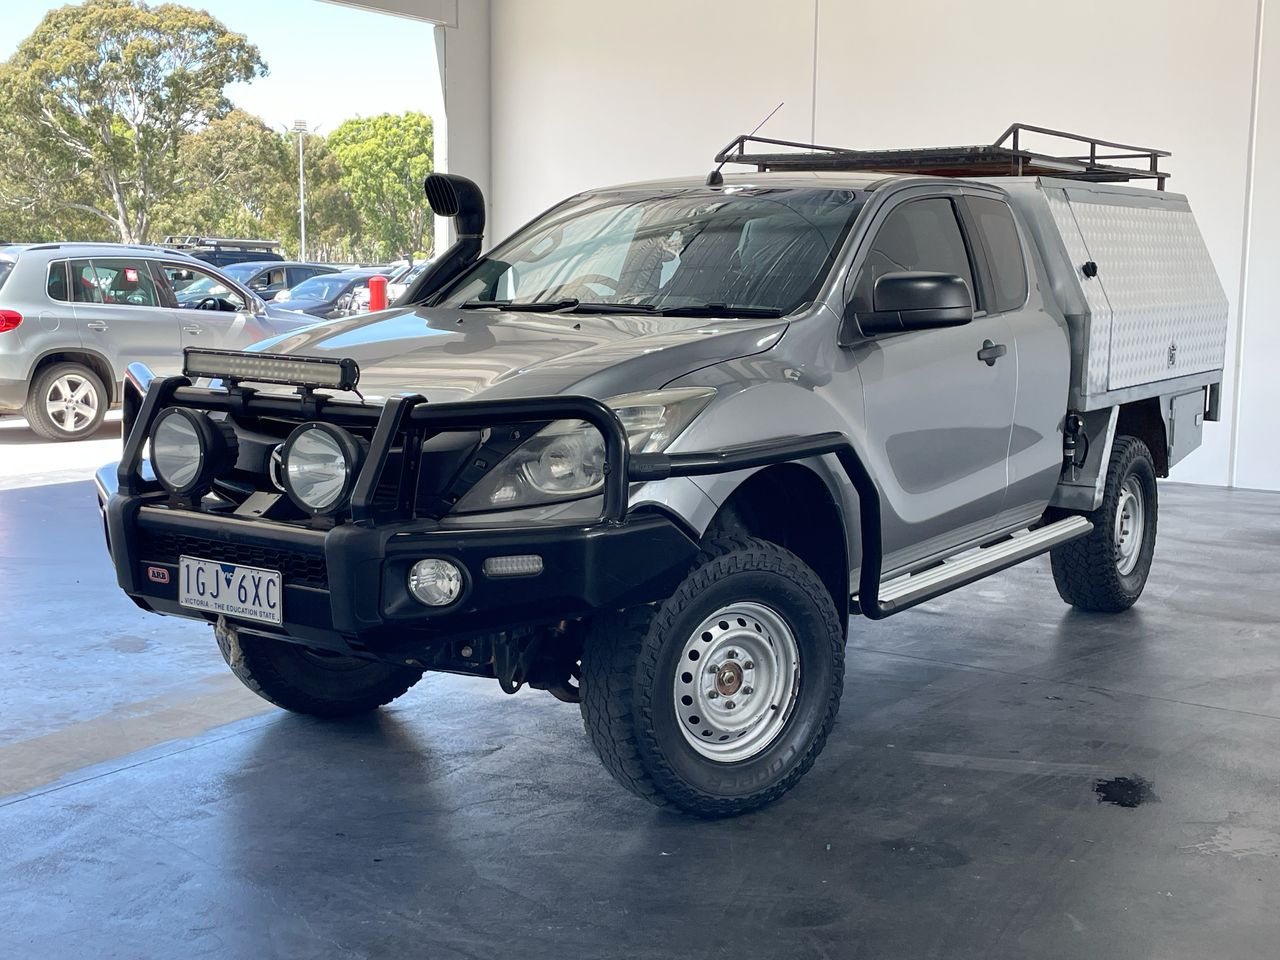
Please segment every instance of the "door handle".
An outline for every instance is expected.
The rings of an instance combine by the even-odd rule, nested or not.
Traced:
[[[97,332],[106,332],[109,328],[105,322],[100,321],[94,321],[86,323],[86,329]]]
[[[982,348],[978,351],[976,355],[978,359],[984,362],[989,366],[993,366],[998,358],[1007,354],[1007,346],[1003,344],[997,344],[988,339],[984,340]]]

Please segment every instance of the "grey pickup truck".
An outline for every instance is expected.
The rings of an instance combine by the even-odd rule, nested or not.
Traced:
[[[1217,419],[1228,305],[1185,197],[1164,191],[1163,152],[1081,137],[1066,157],[1027,148],[1031,137],[1071,136],[1015,124],[995,145],[886,151],[849,150],[742,136],[727,146],[711,175],[593,190],[565,200],[484,253],[484,199],[471,181],[433,174],[424,185],[433,210],[454,223],[457,242],[418,277],[395,307],[283,335],[244,352],[187,348],[183,376],[156,378],[141,364],[128,369],[123,459],[98,473],[99,494],[120,587],[145,610],[208,621],[229,667],[253,691],[284,708],[330,717],[372,710],[402,695],[428,670],[494,678],[508,694],[528,686],[580,704],[588,736],[610,774],[636,795],[707,817],[738,814],[780,797],[811,768],[832,729],[841,696],[847,633],[1047,551],[1062,599],[1084,610],[1123,612],[1139,598],[1151,569],[1157,524],[1157,481],[1200,443],[1203,421]]]

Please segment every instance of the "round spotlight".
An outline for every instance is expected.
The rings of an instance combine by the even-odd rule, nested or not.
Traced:
[[[234,434],[229,435],[203,413],[183,408],[168,408],[160,413],[153,424],[150,436],[150,461],[155,474],[165,488],[178,496],[192,496],[207,489],[218,474],[234,463],[236,451]]]
[[[283,481],[286,492],[298,507],[313,514],[333,513],[345,504],[355,483],[363,453],[360,442],[348,432],[331,424],[312,422],[299,427],[287,438],[281,453]]]
[[[435,558],[430,558],[419,561],[413,565],[408,576],[408,587],[411,594],[420,602],[428,606],[439,607],[447,606],[457,600],[463,591],[464,583],[461,569],[451,561]]]

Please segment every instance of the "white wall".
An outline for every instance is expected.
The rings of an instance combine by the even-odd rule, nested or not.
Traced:
[[[567,194],[596,185],[709,170],[713,153],[735,134],[748,131],[782,99],[787,104],[762,133],[869,147],[983,142],[1015,120],[1171,149],[1172,188],[1189,195],[1233,307],[1229,353],[1234,354],[1244,243],[1256,42],[1261,0],[1177,0],[1157,5],[1129,0],[1080,0],[1068,6],[1013,0],[900,0],[892,4],[812,0],[493,0],[491,28],[491,165],[494,236],[503,234]],[[1280,489],[1280,445],[1270,442],[1280,401],[1280,380],[1268,369],[1280,362],[1280,332],[1270,318],[1280,304],[1280,185],[1264,176],[1280,162],[1280,25],[1266,27],[1250,237],[1240,427],[1235,457],[1240,485]],[[1223,484],[1232,482],[1232,423],[1206,425],[1205,445],[1176,470],[1179,480]],[[1223,415],[1234,410],[1235,371],[1228,369]]]
[[[499,236],[561,198],[588,187],[710,170],[712,155],[737,133],[753,128],[780,100],[787,104],[767,129],[776,136],[808,135],[812,102],[813,3],[781,4],[767,0],[609,0],[496,0],[492,21],[492,63],[493,207]]]
[[[490,0],[465,0],[454,8],[452,19],[439,22],[436,31],[436,54],[446,116],[436,123],[434,167],[437,171],[459,173],[473,179],[486,194],[491,192],[490,165],[492,155],[490,114],[491,96]],[[453,240],[453,222],[437,216],[434,224],[438,250],[442,250]],[[429,0],[434,5],[445,6],[450,0]],[[394,0],[401,5],[420,0]]]
[[[1276,367],[1280,364],[1280,180],[1280,49],[1280,4],[1272,1],[1263,24],[1256,112],[1258,121],[1254,157],[1243,308],[1243,336],[1240,343],[1241,368],[1234,484],[1245,488],[1280,489],[1280,380]]]

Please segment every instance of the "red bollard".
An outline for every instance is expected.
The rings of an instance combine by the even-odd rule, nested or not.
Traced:
[[[388,281],[385,276],[377,275],[370,277],[368,285],[370,294],[369,305],[369,311],[374,312],[386,309],[388,300],[387,295],[387,287]]]

